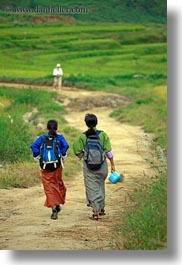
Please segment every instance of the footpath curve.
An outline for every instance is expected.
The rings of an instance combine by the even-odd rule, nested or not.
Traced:
[[[67,199],[62,211],[59,215],[58,220],[54,221],[49,218],[50,210],[43,206],[45,198],[42,185],[27,189],[23,189],[1,190],[0,195],[0,249],[20,250],[107,250],[112,248],[117,249],[123,249],[123,238],[115,233],[113,229],[118,223],[122,222],[122,213],[126,207],[131,207],[130,197],[130,193],[135,190],[146,181],[148,181],[154,173],[148,161],[150,153],[151,136],[147,134],[139,127],[126,124],[122,124],[113,119],[109,115],[113,109],[111,105],[98,103],[94,105],[93,102],[106,102],[107,98],[113,99],[113,94],[102,92],[87,91],[63,87],[60,92],[64,99],[62,103],[66,108],[68,113],[65,117],[71,127],[85,131],[84,117],[87,112],[94,112],[98,117],[98,129],[105,130],[110,137],[115,159],[116,169],[119,173],[124,174],[124,180],[114,185],[106,181],[106,215],[97,221],[89,220],[91,210],[85,206],[85,192],[82,174],[75,173],[75,177],[65,182],[67,189]],[[0,84],[0,85],[16,87],[29,87],[25,85],[15,84]],[[121,102],[124,98],[114,95],[114,104]],[[50,89],[52,88],[38,87],[44,89]],[[88,99],[91,99],[91,106]],[[66,161],[65,166],[69,166]]]

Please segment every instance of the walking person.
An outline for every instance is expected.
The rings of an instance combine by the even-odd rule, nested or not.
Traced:
[[[74,153],[78,158],[83,159],[83,172],[86,195],[87,206],[92,208],[92,220],[98,220],[100,215],[105,215],[105,181],[108,174],[108,166],[106,158],[110,160],[111,172],[115,171],[115,166],[109,136],[103,131],[97,130],[96,126],[98,121],[95,114],[86,114],[85,118],[85,122],[88,128],[84,133],[83,133],[74,141],[73,146]],[[91,152],[91,147],[93,149]],[[90,148],[90,151],[87,150]]]
[[[56,68],[53,69],[54,82],[53,87],[55,88],[59,88],[57,89],[61,90],[62,84],[63,69],[62,69],[60,64],[57,64]]]
[[[58,122],[55,120],[48,120],[47,125],[48,133],[42,135],[35,140],[31,145],[31,147],[34,159],[39,159],[41,170],[41,174],[43,186],[46,197],[45,206],[52,209],[51,219],[58,219],[58,214],[61,210],[61,205],[65,204],[66,192],[66,188],[63,181],[62,176],[63,166],[63,162],[67,155],[67,151],[69,147],[67,142],[63,135],[62,135],[57,132],[58,128]]]

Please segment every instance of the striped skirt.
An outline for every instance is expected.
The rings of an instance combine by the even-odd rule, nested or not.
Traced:
[[[105,181],[107,177],[108,173],[108,169],[107,162],[106,159],[101,168],[101,169],[94,171],[88,169],[85,162],[83,160],[83,167],[84,181],[86,192],[86,200],[87,206],[93,207],[92,208],[94,213],[95,212],[100,212],[105,206]]]

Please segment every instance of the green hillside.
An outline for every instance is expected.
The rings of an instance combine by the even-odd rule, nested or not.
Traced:
[[[1,48],[0,77],[1,81],[22,81],[27,83],[52,84],[52,69],[57,62],[61,62],[64,69],[64,84],[93,89],[109,89],[112,87],[120,87],[121,84],[129,84],[137,75],[145,82],[146,78],[154,80],[166,79],[166,27],[163,25],[120,24],[105,24],[92,26],[82,25],[83,26],[75,25],[70,26],[57,24],[53,26],[49,24],[37,25],[28,24],[20,27],[19,24],[9,25],[5,24],[1,28],[0,36],[1,38]]]
[[[56,64],[61,62],[64,72],[63,85],[76,87],[93,90],[103,90],[124,95],[133,101],[134,107],[129,110],[121,110],[114,114],[122,121],[124,119],[128,121],[144,125],[147,130],[157,133],[161,146],[166,147],[166,134],[164,133],[166,126],[161,124],[161,119],[165,119],[165,111],[166,105],[160,103],[158,98],[152,89],[156,87],[165,87],[167,78],[166,63],[167,63],[166,28],[166,24],[142,23],[76,23],[70,19],[60,20],[60,17],[47,15],[39,17],[34,14],[10,14],[10,16],[4,14],[4,19],[8,18],[8,21],[1,21],[0,28],[0,36],[1,40],[0,47],[0,80],[7,82],[21,82],[31,84],[52,85],[53,80],[52,71]],[[160,106],[157,110],[153,105]],[[136,120],[136,112],[138,116],[138,120]]]
[[[51,7],[49,14],[55,14],[63,16],[70,16],[77,20],[75,21],[98,22],[127,22],[129,23],[134,22],[138,23],[145,22],[166,23],[167,9],[167,1],[163,0],[155,0],[151,1],[145,0],[121,0],[104,0],[100,1],[96,0],[90,1],[91,0],[81,1],[70,1],[62,0],[64,1],[56,0],[53,2],[49,0],[28,0],[14,1],[8,0],[6,1],[2,0],[0,6],[3,11],[7,14],[7,7],[12,7],[12,10],[8,9],[11,14],[16,11],[21,14],[23,10],[15,9],[15,8],[23,7],[27,9],[24,9],[25,13],[33,13],[37,15],[41,15],[36,10],[46,7]],[[60,8],[56,13],[56,7],[58,10],[58,6],[65,10],[69,8],[66,13],[64,12],[60,12]],[[79,10],[82,8],[86,10],[86,12]],[[27,8],[32,8],[32,11],[28,10]],[[74,12],[76,7],[78,12]]]

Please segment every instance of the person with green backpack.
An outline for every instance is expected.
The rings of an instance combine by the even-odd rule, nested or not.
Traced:
[[[93,213],[91,218],[94,220],[98,220],[100,215],[105,215],[105,181],[107,177],[108,173],[108,169],[107,158],[109,159],[111,167],[111,172],[115,171],[115,167],[112,149],[109,137],[104,131],[97,130],[96,126],[98,122],[97,118],[95,114],[86,114],[85,118],[85,122],[88,128],[88,130],[83,133],[74,141],[73,146],[74,153],[79,159],[83,159],[83,170],[84,182],[86,193],[87,206],[92,208]]]

